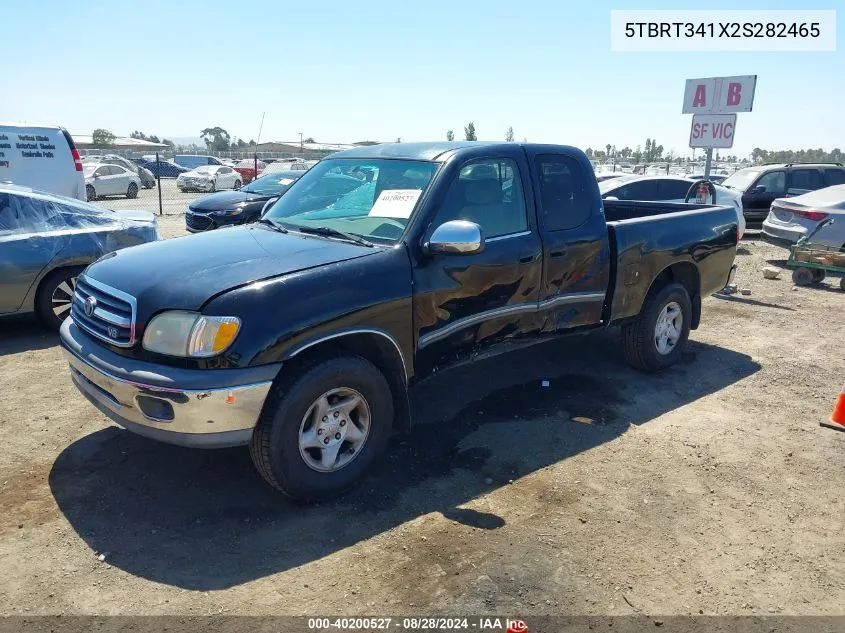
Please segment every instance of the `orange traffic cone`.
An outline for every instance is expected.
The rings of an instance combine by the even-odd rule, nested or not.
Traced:
[[[845,387],[843,391],[839,394],[833,409],[829,422],[821,422],[819,425],[841,431],[845,431]]]

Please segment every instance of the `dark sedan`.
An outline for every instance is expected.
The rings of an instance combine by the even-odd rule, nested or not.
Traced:
[[[266,203],[281,196],[296,180],[307,172],[303,170],[277,171],[261,177],[237,191],[217,193],[200,198],[189,204],[186,216],[186,229],[193,233],[211,230],[224,226],[244,224],[257,221]],[[345,194],[361,185],[361,179],[339,173],[330,175],[319,183],[314,190],[308,192],[308,198],[314,200],[318,207],[322,200]]]
[[[45,324],[57,330],[69,314],[78,275],[86,266],[108,253],[126,247],[157,240],[160,236],[154,215],[146,211],[114,211],[93,206],[76,200],[12,185],[0,185],[0,316],[35,311]],[[117,314],[107,305],[98,306],[95,300],[84,308],[102,316],[106,322],[117,325],[132,315]]]
[[[154,177],[169,178],[175,178],[189,170],[173,162],[165,160],[161,160],[157,161],[144,158],[132,158],[132,162],[150,171]]]

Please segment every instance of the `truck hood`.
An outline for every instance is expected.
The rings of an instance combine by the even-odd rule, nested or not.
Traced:
[[[138,323],[143,325],[152,313],[165,309],[198,310],[211,298],[227,290],[257,281],[372,254],[379,249],[349,243],[292,233],[282,234],[257,224],[238,227],[226,228],[184,237],[154,242],[113,252],[88,267],[85,275],[135,297],[138,309]]]

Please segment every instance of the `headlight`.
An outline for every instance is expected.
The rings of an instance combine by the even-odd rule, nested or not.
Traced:
[[[242,214],[244,211],[244,207],[236,207],[229,209],[223,209],[216,212],[217,213],[228,216],[236,216]]]
[[[238,317],[216,316],[208,316],[186,311],[168,311],[155,316],[147,327],[142,342],[143,347],[150,351],[173,356],[202,358],[214,356],[226,350],[234,340],[240,328],[241,321]]]

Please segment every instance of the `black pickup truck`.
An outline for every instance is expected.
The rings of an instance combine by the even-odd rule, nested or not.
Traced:
[[[507,143],[457,142],[377,145],[339,152],[315,165],[253,224],[135,247],[109,254],[88,267],[78,280],[71,313],[60,334],[75,385],[101,411],[125,429],[165,442],[201,447],[249,445],[256,468],[271,485],[295,498],[316,499],[336,494],[355,482],[386,444],[392,430],[406,430],[411,422],[406,389],[413,383],[446,367],[569,333],[620,325],[625,356],[636,369],[655,372],[677,361],[691,329],[698,327],[702,299],[729,284],[737,242],[737,215],[731,207],[601,200],[590,162],[582,151],[568,146]],[[327,199],[322,182],[339,174],[359,178],[361,186]]]

